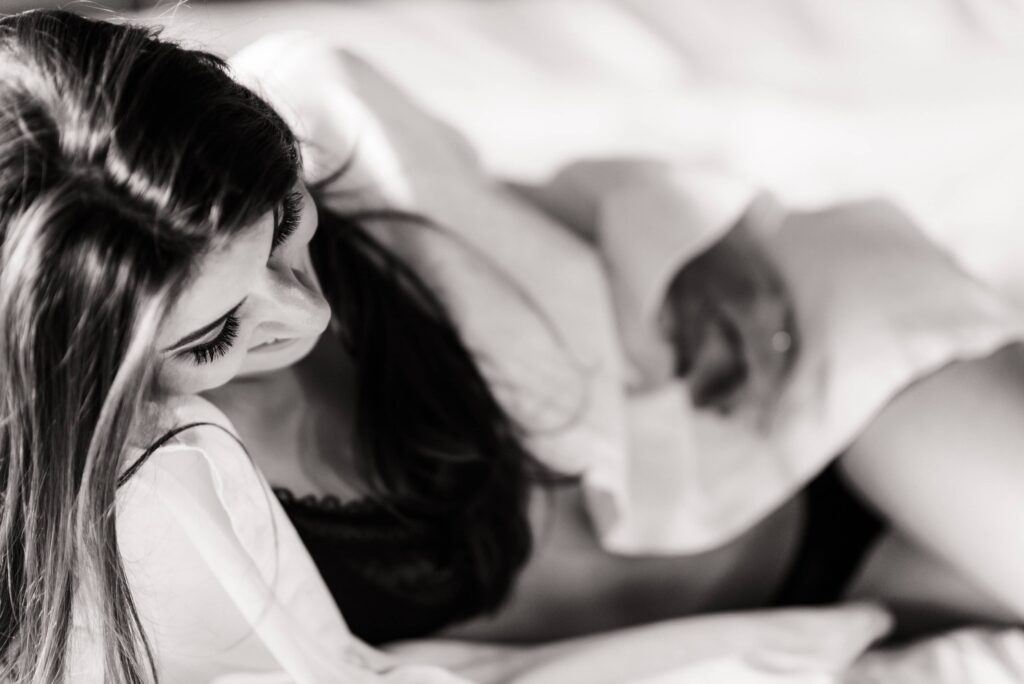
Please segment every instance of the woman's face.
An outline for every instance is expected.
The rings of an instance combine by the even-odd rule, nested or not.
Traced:
[[[308,245],[318,225],[317,212],[310,193],[300,183],[276,218],[270,211],[254,227],[232,239],[225,247],[208,255],[201,263],[198,274],[179,298],[162,325],[156,341],[161,360],[158,382],[161,391],[171,395],[198,393],[224,384],[236,377],[273,371],[294,364],[309,352],[330,322],[330,310],[314,274]]]

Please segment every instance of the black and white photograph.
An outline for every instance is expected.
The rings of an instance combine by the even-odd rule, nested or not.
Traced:
[[[0,0],[0,684],[1024,684],[1024,0]]]

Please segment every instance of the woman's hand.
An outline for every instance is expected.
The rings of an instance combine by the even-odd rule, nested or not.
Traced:
[[[725,414],[749,411],[758,429],[768,429],[774,413],[775,406],[799,352],[799,336],[793,305],[782,277],[745,217],[723,238],[680,270],[672,281],[662,313],[665,329],[676,350],[676,374],[689,378],[694,404],[715,409]]]

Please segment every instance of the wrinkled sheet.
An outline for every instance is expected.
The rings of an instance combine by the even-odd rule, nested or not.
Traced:
[[[308,29],[363,55],[468,135],[494,173],[536,180],[581,155],[652,154],[688,162],[712,163],[774,191],[791,207],[811,208],[880,193],[891,197],[974,272],[1024,300],[1024,231],[1018,230],[1018,218],[1024,211],[1024,194],[1016,191],[1024,166],[1024,6],[1018,1],[910,0],[896,4],[882,0],[775,0],[754,4],[738,0],[702,3],[691,0],[516,0],[496,3],[461,0],[408,0],[350,4],[295,1],[209,4],[159,12],[171,35],[183,36],[228,53],[273,30]]]

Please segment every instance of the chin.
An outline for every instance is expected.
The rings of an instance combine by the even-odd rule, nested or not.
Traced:
[[[308,337],[298,338],[276,349],[254,350],[249,352],[243,365],[236,377],[242,378],[258,376],[280,370],[296,364],[308,355],[315,347],[319,339],[320,335],[313,335]]]

